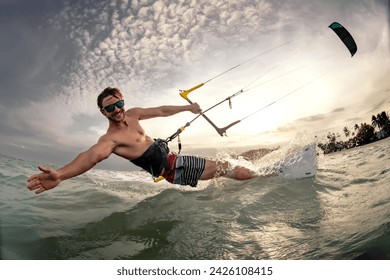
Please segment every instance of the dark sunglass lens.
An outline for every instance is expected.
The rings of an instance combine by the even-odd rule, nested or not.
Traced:
[[[104,108],[108,113],[109,111],[109,113],[114,111],[115,109],[115,105],[113,104],[111,104],[107,106]]]
[[[116,103],[115,105],[119,108],[122,108],[124,105],[124,100],[121,100],[117,102]]]
[[[116,103],[108,105],[109,106],[104,107],[105,110],[110,113],[114,111],[115,109],[115,105],[118,108],[122,108],[124,105],[124,100],[120,100],[116,102]]]

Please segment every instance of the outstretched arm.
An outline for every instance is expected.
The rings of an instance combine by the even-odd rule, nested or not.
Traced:
[[[128,110],[128,112],[134,114],[138,115],[138,119],[141,120],[153,118],[158,117],[165,117],[173,115],[182,112],[189,111],[195,114],[197,114],[201,113],[201,109],[197,103],[194,103],[190,105],[178,106],[169,105],[167,106],[162,106],[151,108],[135,108]]]
[[[49,167],[37,166],[43,172],[38,174],[33,175],[27,179],[28,184],[27,188],[32,191],[35,191],[37,195],[43,192],[54,188],[59,185],[62,181],[79,175],[89,170],[99,162],[105,159],[113,152],[115,145],[112,141],[106,141],[102,137],[99,142],[86,151],[79,154],[73,161],[61,168],[57,170],[55,170]]]

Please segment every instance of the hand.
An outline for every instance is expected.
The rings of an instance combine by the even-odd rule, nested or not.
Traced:
[[[27,188],[32,191],[36,190],[35,194],[39,194],[45,191],[49,190],[58,186],[61,181],[59,177],[59,175],[57,171],[49,167],[46,167],[38,166],[39,170],[43,172],[38,174],[33,175],[27,179],[28,184]]]
[[[197,103],[192,103],[194,104],[189,105],[189,108],[191,112],[195,114],[199,114],[203,112],[202,111],[200,107]]]

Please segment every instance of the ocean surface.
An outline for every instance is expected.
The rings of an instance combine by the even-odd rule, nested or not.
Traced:
[[[93,170],[63,183],[55,189],[37,196],[26,189],[26,179],[37,171],[36,166],[41,163],[0,155],[0,259],[211,259],[263,259],[274,260],[297,259],[390,259],[390,138],[361,147],[318,157],[318,170],[315,177],[295,180],[278,177],[264,179],[258,178],[243,182],[226,179],[218,179],[200,183],[197,188],[174,186],[166,182],[153,183],[147,173],[138,171],[132,172]],[[255,169],[281,155],[280,151],[275,151],[254,163]]]

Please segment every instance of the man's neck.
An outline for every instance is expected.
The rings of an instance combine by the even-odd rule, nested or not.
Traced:
[[[118,129],[125,127],[128,127],[128,122],[126,118],[122,121],[118,122],[110,120],[109,121],[109,128]]]

